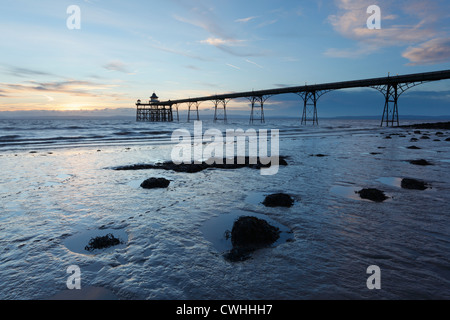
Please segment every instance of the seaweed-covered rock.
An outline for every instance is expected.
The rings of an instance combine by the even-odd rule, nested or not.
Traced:
[[[197,173],[207,169],[238,169],[247,167],[248,168],[256,169],[267,168],[271,166],[270,159],[264,158],[258,158],[255,163],[250,160],[255,160],[250,157],[236,157],[228,159],[226,158],[220,159],[213,158],[203,162],[199,163],[176,164],[171,161],[153,164],[137,164],[112,168],[117,171],[126,171],[147,170],[152,169],[167,170],[185,173]],[[281,166],[287,166],[286,157],[280,156],[278,164]]]
[[[416,165],[427,166],[431,165],[433,164],[427,161],[428,160],[421,159],[419,160],[411,160],[408,162],[414,165]]]
[[[291,197],[290,195],[282,193],[278,193],[276,194],[272,194],[267,196],[263,202],[263,204],[267,207],[292,207],[294,203],[294,201]]]
[[[414,179],[407,178],[403,179],[401,183],[401,187],[405,189],[416,190],[426,190],[428,187],[426,183],[415,179]]]
[[[89,243],[85,248],[86,251],[92,251],[100,249],[105,249],[122,244],[121,240],[116,238],[111,234],[107,234],[106,236],[93,238],[89,241]]]
[[[165,188],[166,188],[170,185],[170,181],[166,179],[162,178],[150,178],[141,183],[141,187],[145,189]]]
[[[278,240],[280,236],[280,229],[271,225],[267,221],[251,216],[243,216],[235,221],[231,233],[231,240],[233,247],[225,256],[226,259],[233,262],[247,260],[253,251],[270,246]]]
[[[382,202],[388,199],[388,198],[384,193],[384,192],[374,188],[366,188],[368,189],[363,189],[355,193],[359,194],[362,199],[365,199],[370,200],[376,202]]]

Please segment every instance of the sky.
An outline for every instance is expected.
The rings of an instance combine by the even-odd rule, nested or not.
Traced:
[[[217,94],[361,79],[450,69],[450,2],[446,0],[377,0],[321,0],[317,1],[283,0],[226,0],[127,0],[69,0],[0,0],[0,113],[36,110],[51,112],[83,110],[87,112],[102,111],[105,115],[122,110],[131,114],[137,99],[147,100],[154,91],[162,101]],[[319,113],[328,116],[381,114],[384,104],[382,95],[373,89],[356,89],[326,94],[319,101]],[[450,115],[450,80],[420,85],[400,98],[401,113],[427,115]],[[268,116],[301,115],[301,100],[296,94],[272,97],[266,103]],[[381,29],[369,29],[366,22],[373,15],[366,8],[376,4],[381,10]],[[249,101],[237,100],[229,103],[229,113],[249,113]],[[80,9],[78,20],[68,8],[74,5]],[[213,103],[202,103],[201,110],[211,109]],[[79,29],[67,27],[79,21]]]

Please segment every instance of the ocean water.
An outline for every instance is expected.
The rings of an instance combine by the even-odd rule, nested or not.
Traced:
[[[186,129],[193,133],[193,123],[141,123],[114,120],[0,120],[0,299],[49,299],[67,290],[68,267],[74,265],[81,269],[81,287],[103,288],[119,299],[264,299],[287,300],[316,299],[450,299],[450,185],[450,143],[444,140],[450,136],[449,131],[424,130],[418,135],[412,129],[379,128],[379,121],[357,120],[323,120],[318,127],[300,125],[298,120],[277,120],[251,125],[245,120],[230,120],[228,124],[203,121],[203,129],[279,129],[280,155],[286,156],[288,164],[272,176],[262,176],[259,170],[244,168],[233,170],[212,169],[196,173],[180,173],[159,170],[115,171],[114,167],[170,160],[174,144],[170,138],[175,129]],[[282,229],[284,235],[274,246],[256,251],[249,260],[232,264],[222,254],[231,247],[225,236],[235,218],[243,215],[252,215],[264,218]],[[83,250],[90,238],[111,233],[123,241],[120,246],[92,252]],[[267,208],[261,204],[266,194],[287,192],[296,200],[293,208]],[[382,189],[390,198],[380,204],[361,199],[354,191],[370,187]],[[143,190],[139,184],[150,177],[163,177],[171,180],[171,186],[161,190]],[[368,266],[379,266],[381,273],[381,290],[367,289]],[[426,181],[431,187],[424,191],[401,189],[401,178],[413,178]],[[408,160],[427,159],[433,166],[411,165]],[[409,140],[427,133],[431,139]],[[406,149],[412,144],[422,148],[417,150]]]

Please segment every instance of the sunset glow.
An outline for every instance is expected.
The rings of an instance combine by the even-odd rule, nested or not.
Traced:
[[[294,1],[258,1],[258,6],[240,1],[190,1],[186,0],[109,2],[97,1],[32,1],[8,1],[0,13],[2,30],[9,30],[1,33],[0,94],[0,111],[102,109],[130,108],[130,116],[136,99],[146,100],[155,91],[162,100],[176,99],[230,92],[258,90],[315,83],[322,83],[385,76],[389,74],[406,74],[448,69],[450,60],[448,1],[377,1],[382,10],[382,29],[370,31],[366,26],[367,8],[374,3],[366,0],[302,2]],[[73,20],[66,10],[73,5],[79,7],[80,29],[68,27]],[[419,89],[428,92],[442,91],[446,83]],[[448,102],[448,88],[438,97]],[[274,104],[285,101],[283,96],[270,101]],[[285,105],[296,112],[296,103]],[[200,109],[211,108],[206,104],[201,104]],[[245,101],[237,101],[239,105],[245,107]],[[437,108],[436,114],[443,113]]]

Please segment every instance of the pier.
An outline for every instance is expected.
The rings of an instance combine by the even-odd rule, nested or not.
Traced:
[[[204,97],[182,99],[176,100],[160,101],[154,93],[148,103],[142,103],[139,99],[136,104],[137,108],[137,121],[148,121],[152,122],[167,121],[174,121],[174,111],[179,122],[179,105],[188,104],[188,121],[199,120],[199,104],[206,102],[213,102],[215,111],[214,122],[220,121],[227,122],[227,105],[231,99],[248,99],[251,107],[250,120],[251,124],[256,122],[265,123],[264,105],[268,98],[282,94],[296,94],[301,98],[303,110],[301,124],[311,123],[317,126],[319,122],[318,113],[318,100],[325,94],[332,91],[354,88],[371,88],[379,91],[384,97],[385,102],[380,126],[400,126],[398,102],[399,97],[409,89],[424,83],[450,79],[450,69],[441,71],[403,75],[348,81],[291,87],[245,92],[224,94]]]
[[[143,103],[139,99],[136,104],[137,106],[137,115],[136,120],[139,122],[172,122],[174,121],[173,117],[173,113],[172,106],[165,103],[160,103],[155,93],[154,92],[150,99],[149,103]]]

